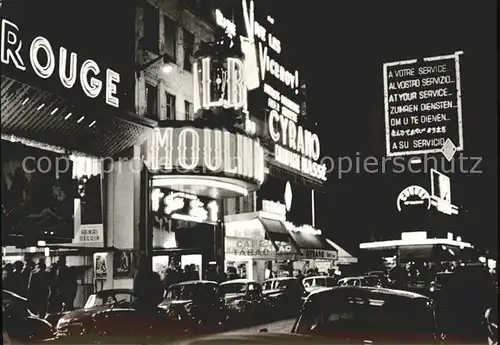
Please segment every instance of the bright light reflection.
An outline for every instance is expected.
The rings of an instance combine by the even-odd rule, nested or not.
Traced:
[[[170,73],[173,71],[173,66],[169,63],[167,64],[165,64],[162,68],[163,73],[169,74]]]

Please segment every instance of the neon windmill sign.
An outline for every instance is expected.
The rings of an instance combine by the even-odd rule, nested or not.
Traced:
[[[404,189],[398,196],[397,201],[397,205],[398,211],[402,211],[402,206],[424,205],[428,209],[430,209],[431,203],[430,194],[422,187],[416,185],[412,185]]]

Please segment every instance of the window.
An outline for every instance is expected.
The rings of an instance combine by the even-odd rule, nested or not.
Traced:
[[[251,192],[253,193],[249,193],[246,197],[243,197],[243,204],[242,209],[243,207],[243,212],[253,212],[255,211],[254,198],[254,193],[256,192]]]
[[[167,92],[166,93],[166,118],[170,120],[174,120],[175,119],[176,109],[175,105],[176,99],[177,98],[173,95]]]
[[[145,1],[144,8],[143,21],[144,25],[143,48],[151,52],[158,54],[159,52],[159,9],[148,3]]]
[[[164,16],[164,21],[165,43],[165,52],[171,57],[174,62],[176,62],[177,54],[177,22],[167,16]]]
[[[150,84],[146,83],[146,100],[147,102],[146,117],[156,120],[158,117],[158,101],[157,103],[158,95],[158,91],[157,87]]]
[[[235,198],[235,214],[239,214],[241,210],[240,203],[240,198]]]
[[[184,69],[188,71],[192,71],[192,59],[194,52],[194,36],[192,33],[185,29],[183,29],[183,36],[184,58]]]
[[[192,103],[188,101],[185,101],[185,119],[189,121],[195,120],[194,119],[194,107]]]

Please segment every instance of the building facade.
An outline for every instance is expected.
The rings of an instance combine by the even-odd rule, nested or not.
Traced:
[[[20,2],[3,3],[1,32],[2,92],[2,226],[3,264],[21,261],[30,266],[44,259],[47,266],[64,261],[74,274],[78,288],[75,306],[82,306],[88,294],[98,289],[122,286],[132,279],[132,252],[141,248],[139,241],[140,215],[140,183],[141,169],[133,169],[134,159],[144,138],[156,125],[156,121],[139,116],[135,113],[134,34],[135,6],[123,6],[120,17],[109,24],[109,18],[114,18],[116,9],[104,3],[96,14],[92,9],[57,2],[50,5],[32,3],[28,11]],[[119,275],[127,280],[116,280]],[[88,25],[90,17],[93,25]]]
[[[165,198],[178,190],[152,188],[156,197],[152,199],[153,263],[155,270],[161,271],[174,262],[183,266],[195,262],[196,266],[206,266],[207,260],[220,262],[220,258],[194,259],[195,251],[189,249],[202,246],[198,243],[190,243],[185,237],[198,237],[224,251],[224,269],[234,268],[242,276],[263,281],[273,270],[275,274],[288,274],[295,269],[319,268],[324,271],[333,266],[338,250],[330,245],[315,226],[315,191],[320,192],[326,179],[326,167],[321,162],[319,139],[307,119],[305,105],[305,84],[299,81],[299,73],[290,66],[280,65],[284,61],[280,39],[273,34],[273,20],[270,16],[258,18],[254,14],[248,17],[255,29],[249,44],[241,44],[244,57],[245,79],[248,93],[246,121],[236,126],[256,134],[266,153],[264,182],[258,190],[250,191],[243,196],[229,197],[218,203],[221,213],[222,232],[214,237],[211,221],[204,221],[206,229],[198,231],[178,229],[189,227],[202,227],[184,224],[188,210],[183,208],[182,214],[168,215],[156,210],[165,208]],[[218,38],[216,33],[222,29],[228,37],[239,45],[240,36],[249,36],[245,30],[244,15],[253,5],[235,2],[218,5],[214,2],[159,1],[146,3],[137,9],[137,56],[140,62],[157,61],[142,72],[136,85],[137,112],[159,122],[160,127],[179,123],[186,126],[195,122],[202,113],[197,105],[197,80],[193,73],[196,52],[206,44]],[[161,203],[154,199],[161,194]],[[215,239],[223,237],[223,243]],[[193,233],[188,236],[182,233]]]

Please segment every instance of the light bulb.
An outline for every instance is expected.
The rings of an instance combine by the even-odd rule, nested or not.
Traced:
[[[166,64],[162,67],[162,71],[167,74],[171,73],[173,69],[172,65],[169,63],[167,64]]]

